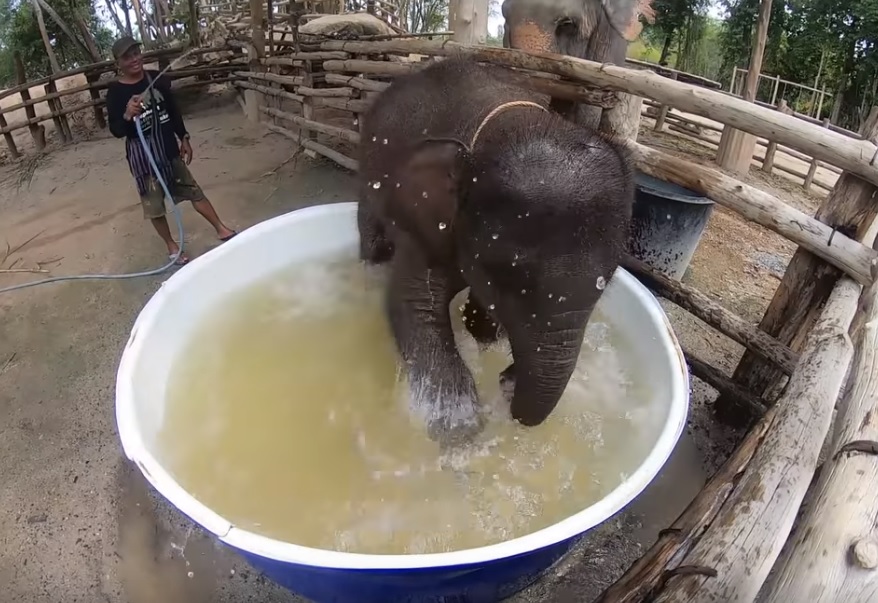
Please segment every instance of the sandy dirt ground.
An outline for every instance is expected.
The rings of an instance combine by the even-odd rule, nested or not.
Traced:
[[[113,283],[67,283],[0,295],[0,584],[4,584],[4,599],[21,603],[153,603],[284,602],[301,600],[273,585],[167,505],[124,460],[115,427],[113,404],[115,367],[137,313],[165,276]],[[86,141],[54,149],[40,159],[11,163],[0,169],[0,269],[44,269],[52,275],[136,271],[161,265],[167,257],[159,240],[142,217],[125,161],[122,143],[102,133]],[[303,158],[290,162],[290,142],[246,121],[227,94],[189,107],[188,122],[196,152],[193,172],[227,224],[240,229],[301,206],[354,199],[354,176],[329,163]],[[573,553],[515,601],[590,601],[618,576],[684,508],[728,452],[737,435],[715,424],[711,417],[712,389],[693,379],[690,426],[661,475],[630,507],[593,531]],[[685,280],[710,293],[750,321],[758,321],[793,250],[790,243],[717,207]],[[742,350],[689,316],[665,304],[680,339],[693,351],[729,372]],[[184,208],[188,250],[196,256],[218,245],[211,228],[188,207]],[[817,201],[773,180],[754,181],[811,213]],[[691,151],[678,137],[643,130],[642,140],[680,154]],[[0,273],[0,287],[46,274]]]

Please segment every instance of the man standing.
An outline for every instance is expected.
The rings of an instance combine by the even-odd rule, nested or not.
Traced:
[[[140,115],[142,132],[161,174],[176,204],[186,200],[214,227],[220,240],[227,241],[237,233],[224,225],[187,168],[192,158],[192,150],[182,117],[170,88],[170,82],[156,72],[144,70],[139,43],[128,35],[115,42],[112,49],[121,76],[119,81],[110,84],[106,98],[109,128],[114,137],[126,139],[126,156],[140,196],[144,217],[149,219],[167,246],[169,257],[173,258],[181,250],[172,237],[165,213],[164,192],[155,175],[137,133],[134,118]],[[190,259],[182,253],[176,263],[183,265]]]

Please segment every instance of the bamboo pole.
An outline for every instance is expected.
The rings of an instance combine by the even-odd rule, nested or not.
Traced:
[[[234,85],[241,88],[255,91],[269,96],[273,96],[286,99],[300,103],[304,103],[304,97],[299,95],[294,94],[278,88],[274,88],[252,84],[248,82],[240,81],[235,81]]]
[[[36,17],[39,31],[50,62],[51,68],[53,73],[57,73],[62,72],[48,35],[42,10],[38,0],[32,0],[33,10]]]
[[[863,602],[878,600],[878,535],[874,519],[878,516],[878,467],[875,456],[878,452],[878,321],[878,267],[873,267],[874,282],[860,297],[864,326],[857,337],[849,387],[839,407],[835,434],[831,448],[835,453],[825,464],[805,506],[805,511],[788,546],[775,567],[775,573],[766,588],[764,603],[785,603],[789,601],[806,601],[810,603]]]
[[[280,110],[268,107],[261,107],[261,111],[266,114],[292,123],[301,128],[339,138],[342,140],[357,144],[359,141],[359,133],[353,130],[338,127],[312,120]]]
[[[329,41],[321,43],[321,49],[346,51],[356,54],[405,54],[414,53],[438,56],[461,54],[498,64],[550,73],[591,85],[651,98],[688,112],[719,121],[750,133],[770,139],[842,168],[878,185],[878,166],[871,164],[878,151],[878,146],[866,140],[853,140],[837,133],[723,93],[668,79],[649,71],[642,71],[565,56],[545,53],[533,53],[493,47],[466,47],[450,42],[436,42],[417,39],[373,42]]]
[[[345,168],[356,172],[358,168],[358,162],[355,160],[316,142],[313,140],[305,139],[293,132],[285,128],[271,124],[265,124],[266,128],[301,144],[304,148],[328,158]]]
[[[32,105],[25,108],[27,120],[25,123],[29,129],[37,151],[42,151],[45,147],[45,131],[42,125],[38,125],[36,114]],[[13,51],[13,59],[17,82],[21,87],[26,84],[26,74],[23,62],[19,51]],[[20,93],[23,100],[30,100],[30,95],[29,88],[25,86]],[[14,131],[13,125],[3,129],[3,133]]]

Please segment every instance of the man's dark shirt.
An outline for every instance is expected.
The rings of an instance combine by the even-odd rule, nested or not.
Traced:
[[[154,71],[144,71],[144,77],[138,82],[130,84],[115,81],[109,85],[106,99],[109,128],[114,137],[126,139],[126,154],[131,172],[137,182],[139,194],[144,194],[147,184],[147,179],[154,175],[144,152],[133,120],[129,121],[124,118],[128,102],[134,95],[143,95],[149,86],[150,79],[155,81],[143,100],[146,107],[141,114],[141,125],[143,133],[149,144],[156,163],[166,180],[171,177],[171,161],[180,156],[179,147],[174,134],[181,139],[187,134],[182,117],[171,91],[169,79],[162,77],[157,79],[158,73]]]

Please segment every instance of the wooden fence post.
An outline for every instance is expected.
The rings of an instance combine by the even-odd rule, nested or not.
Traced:
[[[103,108],[99,106],[95,106],[93,109],[95,122],[100,129],[106,129],[107,125],[103,113]],[[86,77],[88,83],[91,87],[98,82],[99,76],[93,73],[88,73]],[[90,98],[94,101],[100,100],[100,95],[99,91],[90,87],[89,92]]]
[[[15,143],[14,138],[10,132],[5,132],[4,137],[11,156],[14,159],[18,159],[21,155]],[[5,129],[8,125],[4,115],[0,110],[0,129]]]
[[[60,114],[63,107],[60,98],[54,98],[47,101],[55,128],[60,140],[65,143],[72,141],[72,135],[65,115]],[[43,87],[46,95],[57,92],[57,87],[53,79]]]
[[[660,132],[663,128],[669,111],[672,108],[668,105],[663,103],[660,106],[657,118],[656,119],[654,127],[654,131]],[[678,74],[676,71],[671,74],[671,79],[678,80]]]
[[[778,143],[772,140],[768,140],[765,156],[761,170],[771,175],[773,169],[774,161]],[[782,113],[791,114],[792,110],[788,106],[785,100],[781,99],[777,105],[777,110]]]
[[[248,47],[248,63],[250,71],[263,71],[264,67],[261,61],[265,53],[265,32],[263,26],[262,0],[250,0],[251,27],[252,33],[251,41]],[[245,90],[244,94],[247,119],[258,123],[260,114],[259,107],[262,103],[262,94],[254,90]]]
[[[809,332],[842,272],[805,250],[799,247],[788,265],[782,281],[760,323],[760,328],[796,352],[800,352]],[[832,192],[816,211],[815,218],[848,236],[860,241],[878,213],[878,204],[874,202],[875,186],[845,171],[839,178]],[[745,352],[733,375],[733,380],[759,398],[782,377],[777,370],[749,352]],[[719,419],[727,423],[738,425],[746,424],[750,419],[749,411],[721,394],[714,405]],[[878,141],[878,106],[873,108],[861,132],[865,140]]]
[[[35,123],[31,123],[28,127],[34,142],[37,151],[42,151],[45,147],[46,143],[45,138],[45,129],[41,124]],[[25,69],[19,52],[15,50],[13,56],[17,82],[20,85],[24,85],[27,81]],[[27,120],[36,119],[35,109],[33,105],[28,105],[25,109]],[[20,95],[23,101],[27,101],[31,100],[29,89],[25,87],[21,90]]]

